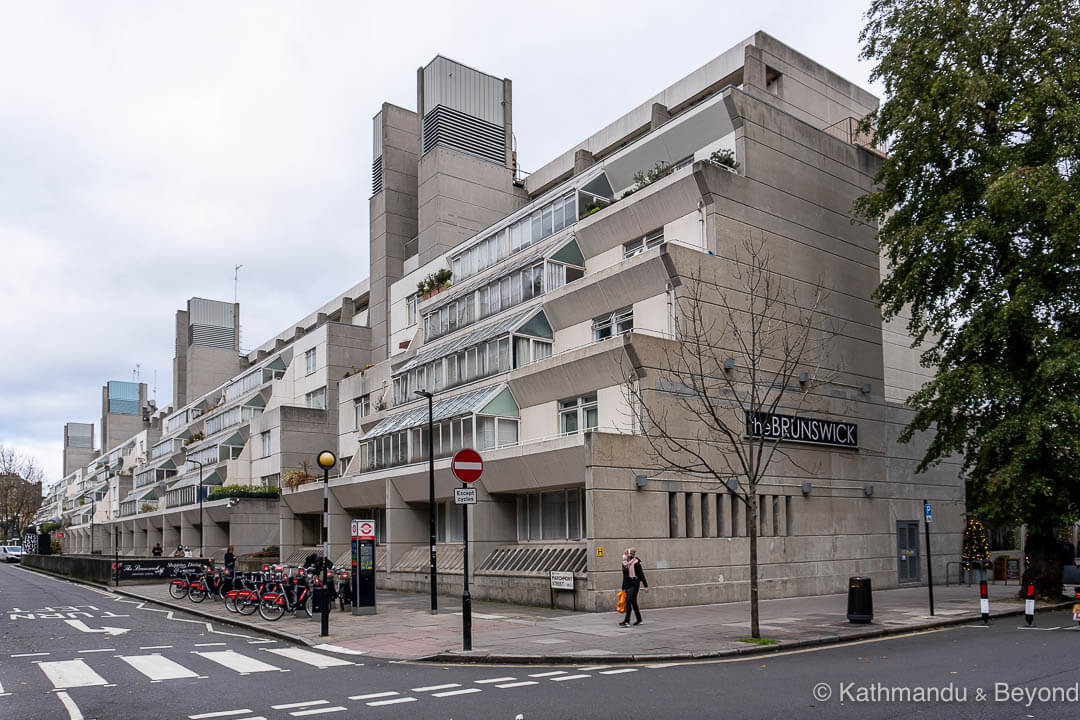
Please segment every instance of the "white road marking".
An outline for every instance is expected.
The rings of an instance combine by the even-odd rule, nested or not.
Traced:
[[[600,674],[607,675],[620,674],[625,673],[636,672],[638,668],[623,668],[619,669],[601,671]]]
[[[39,652],[35,653],[31,653],[13,654],[9,656],[13,658],[30,657],[47,656],[51,653],[47,652]]]
[[[102,649],[78,650],[79,654],[85,654],[105,652],[116,652],[116,648],[105,648]]]
[[[553,677],[552,680],[558,682],[592,677],[587,674],[576,674],[574,675],[565,675],[557,677]]]
[[[198,677],[198,674],[173,661],[158,654],[148,654],[150,655],[116,656],[147,677],[154,681]]]
[[[61,691],[57,692],[57,696],[61,701],[67,711],[69,716],[69,720],[83,720],[84,717],[78,707],[66,692]]]
[[[253,711],[249,709],[242,709],[238,710],[224,711],[206,713],[193,715],[188,716],[190,720],[205,720],[211,718],[226,717],[247,714]]]
[[[318,714],[346,711],[348,709],[343,706],[333,706],[335,707],[322,708],[292,712],[289,714],[292,716],[306,716]]]
[[[389,691],[383,692],[372,693],[354,696],[351,696],[347,699],[354,700],[364,700],[387,697],[399,695],[399,693],[395,691]]]
[[[295,660],[299,662],[314,666],[323,669],[328,667],[345,666],[350,666],[355,664],[353,662],[312,652],[301,648],[262,648],[262,650]]]
[[[607,669],[611,667],[610,665],[594,665],[596,666],[591,666],[576,668],[580,672],[597,671]]]
[[[1020,626],[1016,629],[1025,630],[1052,631],[1062,629],[1061,626],[1049,627]]]
[[[549,677],[559,675],[565,675],[567,671],[552,671],[548,672],[534,674],[530,674],[529,677],[538,678]]]
[[[433,693],[433,697],[444,697],[481,692],[482,692],[482,688],[464,688],[466,689],[455,690],[443,692]]]
[[[225,651],[211,651],[203,652],[193,651],[193,653],[240,673],[264,672],[273,671],[282,671],[280,668],[231,650]]]
[[[367,653],[367,651],[361,650],[356,650],[330,644],[322,644],[314,646],[314,649],[342,654],[355,655],[362,655]]]
[[[81,659],[67,661],[42,662],[37,664],[57,689],[64,689],[73,687],[100,686],[107,685],[107,681],[95,672]]]
[[[214,642],[212,643],[196,643],[192,645],[195,647],[200,647],[221,646],[226,646],[228,643],[220,642]]]
[[[265,639],[261,639],[259,640],[249,640],[247,644],[266,644],[278,642],[277,640]]]
[[[408,696],[385,700],[381,700],[367,703],[368,706],[381,706],[416,701],[415,697]]]
[[[536,681],[522,681],[516,682],[496,685],[497,688],[512,688],[531,685],[537,685],[540,683]]]
[[[139,647],[140,650],[163,649],[168,649],[174,647],[171,645],[161,645],[157,646],[149,646]]]
[[[100,628],[90,628],[85,623],[80,620],[65,620],[64,622],[74,628],[83,632],[92,633],[104,633],[110,635],[121,635],[130,631],[130,628],[123,628],[107,626]]]
[[[276,705],[271,706],[274,710],[290,709],[329,704],[329,700],[315,700],[311,701]]]
[[[461,685],[456,683],[449,683],[440,685],[412,688],[412,691],[417,692],[427,692],[461,687]]]
[[[479,680],[476,680],[475,683],[480,684],[484,684],[504,682],[513,681],[517,678],[508,676],[506,677],[502,677]]]

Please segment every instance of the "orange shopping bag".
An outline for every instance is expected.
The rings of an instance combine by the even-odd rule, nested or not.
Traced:
[[[626,592],[621,590],[620,590],[617,596],[617,612],[622,613],[626,613]]]

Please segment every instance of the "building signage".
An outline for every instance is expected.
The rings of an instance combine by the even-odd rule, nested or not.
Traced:
[[[459,505],[472,504],[477,504],[477,492],[475,488],[455,488],[454,493],[455,503]]]
[[[858,448],[858,428],[855,423],[851,423],[782,414],[754,413],[747,411],[745,416],[746,424],[746,436],[755,438],[764,437],[765,439],[853,448]]]

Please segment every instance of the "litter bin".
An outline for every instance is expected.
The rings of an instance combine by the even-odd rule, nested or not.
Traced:
[[[849,585],[847,609],[847,619],[853,623],[870,623],[873,618],[873,612],[871,578],[859,576],[849,578]]]

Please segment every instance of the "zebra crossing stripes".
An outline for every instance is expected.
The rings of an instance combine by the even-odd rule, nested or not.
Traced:
[[[153,681],[159,681],[175,679],[200,677],[198,674],[171,660],[159,654],[155,654],[127,656],[121,655],[117,657]]]
[[[353,662],[313,652],[301,648],[289,647],[287,648],[261,648],[265,651],[271,653],[322,669],[329,667],[348,666],[356,664]]]
[[[103,686],[108,684],[106,680],[95,672],[86,662],[80,659],[75,660],[39,662],[38,666],[58,690],[76,687]]]
[[[231,650],[224,651],[195,651],[194,654],[205,658],[244,675],[259,672],[282,672],[282,668],[266,663]]]

